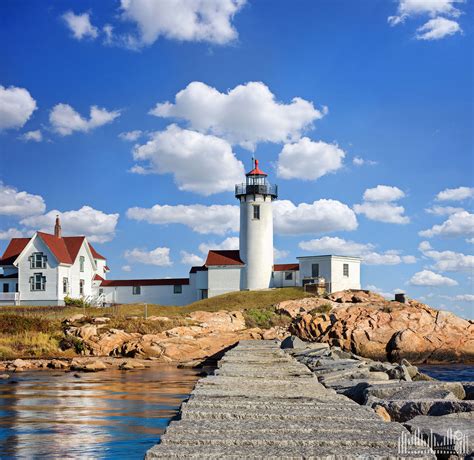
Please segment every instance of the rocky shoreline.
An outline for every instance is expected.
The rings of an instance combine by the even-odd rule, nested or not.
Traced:
[[[338,347],[332,347],[325,343],[307,343],[292,335],[283,341],[281,347],[288,353],[311,370],[321,384],[338,394],[346,396],[361,405],[371,407],[385,422],[401,422],[410,432],[433,444],[433,438],[439,443],[438,454],[468,457],[474,455],[474,382],[444,382],[435,380],[424,374],[406,360],[396,363],[376,361],[345,351]]]

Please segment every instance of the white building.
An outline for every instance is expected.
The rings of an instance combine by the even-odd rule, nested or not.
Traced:
[[[97,252],[84,236],[62,237],[59,217],[56,221],[54,235],[38,232],[31,238],[13,238],[0,260],[3,273],[0,278],[3,290],[0,294],[0,304],[64,305],[64,296],[84,299],[95,304],[134,303],[151,303],[165,305],[185,305],[198,300],[234,291],[303,286],[307,284],[325,285],[327,291],[332,292],[347,289],[360,289],[360,258],[335,255],[321,255],[298,257],[299,263],[285,264],[273,264],[273,226],[272,203],[277,197],[277,187],[269,183],[266,175],[255,160],[255,168],[246,175],[246,182],[235,186],[235,195],[240,203],[240,250],[210,250],[203,266],[191,268],[188,278],[156,279],[108,280],[106,259]]]

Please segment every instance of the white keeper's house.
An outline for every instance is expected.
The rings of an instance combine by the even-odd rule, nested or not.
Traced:
[[[84,236],[62,236],[60,221],[57,217],[53,234],[38,232],[31,238],[15,238],[11,240],[0,261],[3,272],[0,276],[0,304],[35,305],[64,305],[64,297],[82,298],[95,305],[122,303],[151,303],[165,305],[185,305],[198,300],[230,292],[242,290],[255,290],[310,285],[325,286],[326,291],[331,292],[347,289],[360,289],[360,258],[339,255],[319,255],[298,257],[298,263],[274,264],[273,251],[273,226],[272,203],[277,197],[277,186],[269,183],[266,175],[255,160],[254,169],[246,174],[246,182],[235,186],[235,195],[240,203],[240,221],[239,250],[210,250],[203,266],[191,267],[188,278],[110,280],[106,278],[109,271],[105,257],[98,253]]]

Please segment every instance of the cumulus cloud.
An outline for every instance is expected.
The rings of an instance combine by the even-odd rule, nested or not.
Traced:
[[[284,145],[279,155],[277,169],[277,175],[285,179],[294,179],[315,180],[322,176],[340,169],[343,165],[343,160],[345,156],[345,152],[336,145],[327,143],[320,141],[313,141],[306,137],[302,137],[298,142]]]
[[[90,242],[95,242],[102,243],[110,241],[114,238],[116,226],[119,218],[119,214],[107,214],[102,211],[93,208],[89,206],[83,206],[81,209],[62,212],[57,210],[53,210],[45,214],[41,215],[24,218],[21,222],[25,226],[48,233],[52,233],[54,227],[56,216],[59,215],[61,219],[62,231],[64,236],[73,235],[83,235],[87,237]]]
[[[34,131],[30,131],[26,132],[19,137],[22,140],[26,142],[32,141],[35,142],[40,142],[44,139],[43,138],[41,130],[32,130]]]
[[[414,274],[409,282],[411,285],[420,286],[430,286],[434,287],[439,286],[454,286],[458,285],[457,281],[452,279],[433,272],[429,270],[424,270]]]
[[[206,255],[211,250],[235,250],[239,249],[239,237],[229,237],[219,243],[212,242],[202,243],[199,246],[199,250],[202,254]]]
[[[352,159],[352,163],[357,166],[369,165],[370,166],[376,165],[378,164],[376,161],[365,159],[361,157],[357,156],[356,156]]]
[[[460,201],[474,196],[474,187],[469,187],[464,186],[456,188],[450,189],[446,189],[438,193],[436,197],[436,201]]]
[[[123,265],[121,268],[122,271],[126,272],[130,272],[132,271],[132,267],[129,265]]]
[[[460,16],[461,12],[455,5],[457,3],[464,3],[464,0],[399,0],[397,11],[397,15],[388,17],[388,21],[392,26],[403,22],[411,16],[426,15],[433,17],[442,14],[447,16],[458,17]]]
[[[32,236],[32,231],[21,230],[16,228],[10,228],[6,230],[0,230],[0,240],[9,240],[13,238],[19,238],[28,237]]]
[[[299,247],[306,251],[324,253],[328,253],[334,255],[340,255],[361,257],[364,264],[371,265],[395,265],[403,263],[411,264],[416,262],[416,257],[408,255],[406,256],[400,255],[400,251],[394,250],[389,250],[382,253],[376,252],[375,245],[369,243],[365,244],[343,239],[338,237],[323,237],[319,239],[314,239],[307,241],[303,241],[299,243]]]
[[[181,263],[187,265],[195,266],[199,266],[203,265],[204,261],[203,257],[200,256],[196,254],[187,252],[188,251],[180,251],[181,257]]]
[[[191,83],[184,89],[177,93],[174,103],[159,103],[149,113],[159,117],[172,117],[188,121],[191,128],[204,133],[210,133],[224,138],[232,144],[239,144],[245,148],[253,150],[258,142],[293,142],[299,139],[303,131],[311,126],[314,121],[323,117],[328,111],[324,106],[321,110],[316,110],[312,103],[296,96],[289,104],[277,101],[274,95],[263,82],[251,82],[237,86],[226,93],[221,93],[216,89],[201,82],[196,81]]]
[[[137,25],[138,35],[129,34],[121,39],[129,48],[138,48],[152,44],[160,37],[181,41],[187,41],[208,42],[221,45],[231,42],[239,36],[232,23],[233,16],[239,12],[246,2],[245,0],[158,0],[154,1],[142,0],[121,0],[121,7],[122,11],[121,18],[125,21],[130,21]]]
[[[433,268],[439,271],[463,271],[472,272],[474,269],[474,255],[466,255],[462,253],[458,253],[453,251],[435,251],[427,241],[422,241],[419,246],[419,249],[425,257],[432,258],[435,262]]]
[[[355,230],[358,225],[356,217],[354,213],[347,205],[336,200],[326,199],[322,199],[311,203],[301,203],[297,205],[288,200],[281,200],[275,201],[273,205],[274,223],[275,232],[281,234],[292,235],[316,233],[315,234],[338,231],[348,231]]]
[[[22,217],[33,216],[44,212],[46,207],[42,196],[30,194],[24,191],[19,191],[11,186],[5,185],[0,182],[0,215],[8,215]]]
[[[211,205],[209,206],[197,204],[193,205],[157,205],[150,208],[146,208],[134,207],[127,210],[127,217],[134,220],[163,225],[170,224],[182,224],[187,226],[196,232],[203,234],[215,234],[222,235],[228,232],[239,230],[239,207],[231,205]]]
[[[91,106],[89,119],[84,118],[69,105],[61,103],[53,107],[49,116],[49,120],[54,130],[61,135],[65,136],[71,134],[76,131],[83,132],[87,132],[111,122],[121,115],[119,110],[111,111],[95,106]]]
[[[207,196],[215,193],[232,190],[235,184],[241,181],[245,173],[243,165],[235,156],[230,145],[224,140],[212,135],[207,135],[194,131],[183,129],[174,124],[167,127],[165,131],[155,132],[147,143],[136,147],[133,152],[134,160],[139,161],[144,161],[148,163],[145,171],[161,174],[172,173],[180,190],[191,191]]]
[[[133,142],[139,139],[143,134],[144,133],[140,130],[134,130],[126,132],[122,132],[118,135],[121,140]]]
[[[81,14],[76,15],[73,11],[68,11],[61,16],[63,20],[72,33],[73,37],[78,40],[83,40],[81,39],[88,38],[95,39],[98,35],[98,31],[97,27],[93,26],[90,19],[90,15],[88,12]]]
[[[419,40],[438,40],[447,36],[453,35],[457,33],[461,33],[462,29],[456,21],[450,20],[442,17],[438,17],[428,21],[423,25],[417,28],[417,33],[415,37]]]
[[[25,88],[22,88],[11,86],[7,88],[1,85],[0,86],[0,131],[13,128],[19,128],[23,127],[37,107],[36,101]]]
[[[126,250],[124,254],[125,259],[130,262],[139,263],[148,265],[161,266],[168,266],[172,265],[170,258],[170,249],[166,247],[158,247],[148,252],[146,249],[135,248],[130,250]]]
[[[449,216],[447,220],[441,224],[434,225],[431,229],[424,230],[419,232],[419,235],[423,237],[430,238],[435,236],[448,237],[461,237],[459,236],[469,237],[474,236],[474,215],[466,211],[457,212]]]
[[[404,215],[405,210],[403,206],[392,204],[394,203],[378,202],[366,202],[364,203],[354,205],[354,211],[358,214],[364,214],[368,219],[385,223],[402,224],[406,224],[410,222],[410,218]]]
[[[454,300],[458,301],[467,302],[474,302],[474,295],[472,294],[461,294],[455,296]]]
[[[289,251],[285,250],[280,250],[276,248],[274,248],[274,259],[277,260],[283,259],[289,256]]]
[[[366,189],[362,198],[366,201],[389,202],[396,201],[404,197],[405,197],[405,193],[397,187],[383,185],[379,185],[374,188]]]
[[[465,211],[464,208],[448,206],[433,206],[430,208],[424,209],[427,213],[439,216],[452,215],[452,214]]]

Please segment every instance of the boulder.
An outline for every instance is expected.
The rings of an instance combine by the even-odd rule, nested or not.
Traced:
[[[246,327],[245,319],[241,311],[234,311],[230,312],[222,310],[222,311],[215,312],[197,311],[190,314],[189,317],[192,321],[199,323],[201,327],[209,330],[226,332],[244,330]]]
[[[0,379],[6,379],[10,378],[10,375],[8,374],[0,374]]]
[[[289,315],[291,318],[295,318],[299,316],[310,312],[321,307],[329,307],[333,308],[338,305],[330,300],[324,298],[318,297],[310,297],[294,300],[289,300],[278,303],[275,307],[277,313]]]
[[[391,418],[389,414],[384,407],[379,405],[375,405],[373,408],[375,412],[380,418],[386,422],[390,422],[391,420]]]
[[[288,336],[282,341],[280,346],[282,349],[305,348],[307,344],[297,337],[295,336]]]
[[[463,412],[433,417],[431,416],[419,415],[404,423],[411,433],[416,435],[428,442],[438,455],[446,457],[450,455],[459,458],[472,458],[474,455],[474,412]]]
[[[278,326],[274,326],[274,327],[262,331],[262,339],[265,340],[282,340],[288,336],[288,332],[286,328]]]
[[[399,365],[389,370],[388,369],[387,373],[390,379],[398,380],[411,381],[412,381],[412,379],[409,372],[407,367],[403,365]]]
[[[461,382],[463,386],[465,393],[465,398],[463,399],[470,400],[474,400],[474,382],[470,381],[472,382]]]
[[[30,361],[26,361],[22,359],[16,359],[11,363],[11,367],[16,370],[19,371],[30,369],[34,366],[32,364]]]
[[[109,322],[110,322],[111,319],[108,317],[94,317],[92,321],[93,321],[94,324],[105,324]]]
[[[137,361],[128,360],[123,362],[119,365],[119,369],[121,370],[125,370],[142,369],[145,367],[143,364]]]
[[[167,317],[163,316],[150,316],[146,318],[148,319],[146,320],[151,321],[156,321],[167,322],[171,321],[171,319]]]
[[[328,296],[328,299],[334,302],[341,303],[356,303],[379,302],[385,302],[385,298],[379,294],[366,290],[345,290],[332,293]]]
[[[65,369],[69,368],[69,363],[65,361],[56,359],[53,359],[47,363],[47,367],[53,369]]]
[[[99,360],[85,361],[81,361],[73,359],[70,366],[71,370],[86,372],[96,372],[105,370],[107,367],[104,362]]]
[[[86,316],[82,314],[77,314],[70,317],[65,320],[66,322],[73,323],[78,322],[86,318]]]

